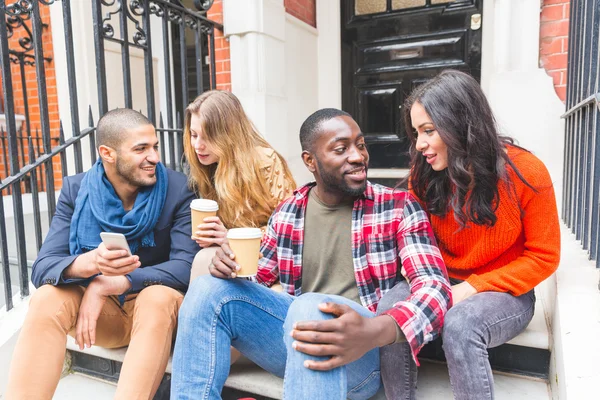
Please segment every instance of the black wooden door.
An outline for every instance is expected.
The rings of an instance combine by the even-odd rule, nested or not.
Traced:
[[[342,107],[356,119],[365,135],[371,157],[370,168],[406,168],[408,164],[408,145],[401,115],[401,108],[406,96],[417,86],[446,68],[459,69],[470,73],[479,81],[481,65],[481,44],[482,0],[341,0],[342,84]]]

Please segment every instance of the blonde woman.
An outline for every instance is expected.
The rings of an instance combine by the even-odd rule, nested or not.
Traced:
[[[189,183],[192,189],[202,198],[215,200],[220,206],[216,217],[206,218],[203,223],[194,228],[196,241],[201,248],[193,262],[190,283],[199,275],[207,274],[209,265],[217,249],[223,242],[228,229],[238,227],[265,227],[272,212],[280,202],[291,195],[296,185],[285,160],[263,139],[245,113],[237,97],[230,92],[212,90],[199,95],[185,110],[184,151],[190,166]]]

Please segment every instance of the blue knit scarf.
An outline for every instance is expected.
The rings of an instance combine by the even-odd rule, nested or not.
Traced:
[[[101,242],[100,232],[112,232],[124,234],[129,244],[132,254],[136,252],[140,246],[145,247],[155,247],[153,230],[162,211],[166,196],[168,183],[167,170],[160,162],[156,166],[157,182],[152,186],[140,188],[133,207],[129,212],[125,210],[122,203],[108,179],[99,158],[95,165],[87,172],[82,181],[76,200],[70,228],[69,246],[71,255],[77,255],[89,250],[97,248]]]

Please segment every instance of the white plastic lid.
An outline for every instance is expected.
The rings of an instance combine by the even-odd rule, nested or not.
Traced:
[[[228,230],[227,237],[229,239],[251,239],[262,238],[262,231],[258,228],[233,228]]]
[[[207,199],[196,199],[191,202],[190,207],[195,210],[200,211],[210,212],[211,211],[217,211],[219,208],[218,203],[215,201]]]

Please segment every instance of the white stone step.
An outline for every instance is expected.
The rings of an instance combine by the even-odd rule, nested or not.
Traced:
[[[531,322],[527,327],[525,331],[507,343],[510,344],[526,347],[542,349],[546,350],[550,348],[550,341],[548,327],[545,319],[545,315],[543,303],[541,299],[541,296],[536,289],[537,298],[536,299],[535,312]]]
[[[74,400],[87,399],[92,400],[113,399],[116,391],[116,385],[112,383],[99,380],[89,376],[75,373],[68,375],[60,380],[53,399],[58,400]]]
[[[67,376],[60,381],[54,397],[55,400],[76,400],[84,398],[91,400],[113,399],[116,389],[116,385],[78,374],[72,374]],[[496,396],[496,400],[512,400],[517,399],[540,400],[551,400],[547,382],[497,373],[494,373]],[[281,399],[282,395],[281,379],[256,368],[249,372],[243,364],[233,368],[227,387],[253,392],[259,391],[261,395]],[[418,398],[422,400],[433,400],[452,399],[451,391],[446,366],[442,364],[427,362],[423,362],[419,372]],[[244,378],[239,374],[244,371]]]

